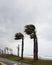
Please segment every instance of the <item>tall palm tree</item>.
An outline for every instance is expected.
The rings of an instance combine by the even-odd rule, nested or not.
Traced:
[[[32,24],[27,25],[25,26],[25,30],[26,34],[30,35],[30,38],[33,39],[34,39],[34,53],[33,51],[34,56],[34,60],[38,60],[38,45],[37,41],[36,30],[35,32],[36,29],[34,25]]]
[[[23,34],[19,32],[20,33],[16,33],[15,36],[15,40],[18,40],[22,39],[22,50],[21,55],[21,59],[23,59],[23,52],[24,42],[24,38]]]

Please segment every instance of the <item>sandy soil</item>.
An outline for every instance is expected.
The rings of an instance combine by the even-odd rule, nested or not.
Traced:
[[[0,65],[8,65],[2,62],[0,62]]]

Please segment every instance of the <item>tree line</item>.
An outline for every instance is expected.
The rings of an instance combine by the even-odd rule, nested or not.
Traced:
[[[4,49],[0,49],[0,54],[13,54],[13,49],[6,47]]]
[[[36,27],[32,24],[28,24],[30,25],[25,25],[24,33],[25,32],[28,36],[29,35],[31,39],[33,39],[34,44],[33,47],[34,45],[33,50],[33,60],[38,60],[38,42],[36,32]],[[13,39],[18,40],[22,39],[22,43],[21,54],[21,59],[23,59],[23,55],[24,45],[24,35],[20,32],[19,32],[15,34],[15,38]],[[9,54],[9,52],[8,52],[9,50],[11,55],[13,50],[11,48],[5,47],[4,49],[4,53],[2,49],[0,49],[0,54],[3,53],[1,54],[5,53],[3,54]],[[17,52],[19,58],[19,43],[17,49],[18,50],[18,54]]]
[[[28,24],[30,25],[25,25],[25,27],[24,32],[28,35],[29,35],[32,40],[33,38],[34,43],[33,54],[33,58],[34,60],[38,60],[38,44],[36,32],[36,27],[32,24]],[[18,33],[16,33],[15,36],[15,40],[19,40],[22,39],[22,44],[21,55],[21,59],[23,59],[23,55],[24,45],[24,35],[20,32]],[[19,47],[18,46],[18,51],[19,51]],[[18,57],[19,55],[19,54],[18,52]]]

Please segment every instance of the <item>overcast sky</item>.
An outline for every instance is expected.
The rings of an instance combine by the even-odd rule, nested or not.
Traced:
[[[33,40],[30,39],[28,35],[25,35],[24,31],[24,26],[28,24],[32,24],[36,26],[36,30],[38,39],[38,55],[41,56],[45,57],[48,56],[52,56],[52,0],[0,0],[0,48],[2,49],[6,47],[12,48],[16,54],[17,49],[16,51],[16,47],[17,47],[19,43],[21,48],[21,40],[14,40],[15,33],[20,32],[24,34],[25,36],[23,37],[25,38],[24,43],[25,44],[24,51],[24,55],[27,55],[25,56],[29,55],[33,55]]]

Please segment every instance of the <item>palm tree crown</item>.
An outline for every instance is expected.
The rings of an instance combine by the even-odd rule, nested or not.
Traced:
[[[15,40],[17,40],[22,39],[23,35],[23,34],[19,32],[20,33],[16,33],[15,36]]]
[[[35,26],[31,24],[25,26],[25,30],[26,34],[30,35],[31,34],[35,31]]]

